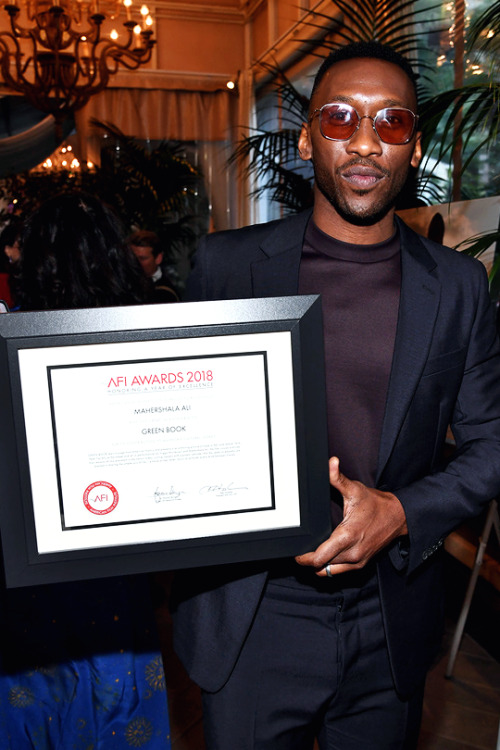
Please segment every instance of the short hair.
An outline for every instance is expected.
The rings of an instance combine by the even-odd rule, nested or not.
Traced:
[[[15,216],[10,218],[9,222],[3,228],[0,235],[0,272],[10,272],[9,261],[5,253],[6,246],[13,246],[20,238],[23,227],[23,221],[18,217]]]
[[[151,248],[154,257],[158,256],[162,250],[158,235],[154,232],[147,230],[137,230],[129,236],[128,243],[130,246]]]
[[[332,66],[341,61],[359,58],[367,58],[383,60],[397,65],[406,74],[413,86],[417,100],[418,102],[417,85],[417,77],[409,61],[400,53],[392,47],[373,40],[374,41],[364,41],[354,42],[336,49],[331,52],[324,60],[317,72],[314,81],[311,94],[311,99],[326,73]]]
[[[24,223],[18,217],[12,217],[4,227],[0,235],[0,250],[3,252],[6,246],[12,246],[20,237]]]

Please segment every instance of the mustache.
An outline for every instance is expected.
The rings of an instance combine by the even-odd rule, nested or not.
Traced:
[[[389,177],[391,171],[383,167],[382,167],[370,158],[354,157],[352,159],[337,168],[336,171],[337,174],[341,174],[347,170],[353,167],[360,166],[367,167],[373,170],[377,173]]]

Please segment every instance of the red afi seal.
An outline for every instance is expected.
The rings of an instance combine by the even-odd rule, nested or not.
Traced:
[[[83,496],[83,501],[86,508],[92,513],[99,515],[104,515],[112,512],[118,503],[119,497],[117,490],[112,484],[104,481],[96,481],[87,487]]]

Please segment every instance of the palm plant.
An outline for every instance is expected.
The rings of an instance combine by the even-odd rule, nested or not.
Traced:
[[[110,123],[92,120],[92,125],[105,135],[105,145],[101,154],[101,165],[98,171],[101,197],[113,203],[128,226],[139,226],[161,234],[172,225],[182,226],[195,210],[194,199],[201,175],[183,155],[181,144],[162,141],[151,150]]]
[[[276,91],[280,104],[281,125],[278,130],[265,128],[253,130],[249,135],[242,136],[229,160],[243,164],[245,173],[255,178],[258,186],[252,193],[255,198],[269,192],[270,199],[281,205],[286,212],[296,213],[312,205],[313,196],[311,176],[297,165],[297,145],[302,123],[307,117],[309,99],[303,96],[279,67],[264,66],[272,75],[276,83]]]
[[[476,74],[480,73],[473,81],[461,87],[449,89],[426,100],[424,108],[424,115],[432,124],[427,136],[438,128],[442,130],[442,139],[436,143],[438,161],[448,157],[453,150],[460,146],[467,155],[462,167],[462,173],[466,171],[472,160],[479,150],[486,148],[496,141],[500,116],[500,65],[498,55],[500,44],[497,37],[500,33],[500,0],[496,0],[492,7],[482,13],[475,19],[468,32],[468,53],[476,63]],[[460,122],[452,138],[448,135],[454,132],[453,126],[460,115]],[[473,144],[471,139],[479,133],[480,137]]]
[[[440,4],[429,5],[421,0],[356,0],[355,4],[348,0],[334,0],[335,7],[341,11],[343,18],[343,26],[335,28],[334,39],[325,38],[322,43],[320,49],[331,50],[343,45],[353,42],[374,40],[391,46],[410,61],[416,69],[422,64],[418,54],[422,39],[436,24],[435,11],[441,8]],[[325,14],[314,12],[314,17],[331,24],[332,18]],[[313,21],[307,23],[319,29],[324,28],[324,23],[320,25]]]

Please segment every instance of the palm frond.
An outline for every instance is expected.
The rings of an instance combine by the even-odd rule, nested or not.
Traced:
[[[496,56],[500,48],[500,2],[497,0],[491,6],[476,17],[470,26],[468,33],[468,39],[469,49],[474,50],[480,53],[486,53]],[[498,69],[498,57],[496,57],[496,64]]]
[[[437,24],[432,12],[440,10],[440,4],[418,7],[418,0],[361,0],[354,5],[348,0],[335,0],[335,6],[342,12],[344,19],[343,27],[335,30],[335,40],[324,40],[322,46],[328,49],[336,48],[346,43],[373,40],[388,44],[411,60],[415,60],[419,39]],[[324,13],[314,13],[315,17],[328,21],[329,16]]]
[[[229,159],[230,163],[249,159],[246,168],[247,172],[255,172],[259,174],[266,169],[268,164],[278,163],[283,164],[296,158],[299,129],[284,128],[277,131],[271,131],[259,130],[253,135],[242,137],[233,153]]]
[[[427,173],[425,171],[423,174],[419,174],[416,180],[415,187],[415,195],[416,199],[422,201],[426,204],[439,204],[443,202],[445,198],[445,192],[447,184],[447,181],[432,172]]]
[[[121,212],[129,225],[137,224],[156,231],[154,224],[163,225],[163,215],[174,213],[183,216],[189,212],[189,197],[193,196],[200,179],[200,173],[183,157],[181,145],[163,141],[150,151],[133,138],[126,135],[111,123],[92,120],[92,125],[107,135],[110,144],[107,150],[107,158],[103,158],[101,168],[106,178],[104,189],[114,196],[114,200],[119,203]],[[124,173],[127,179],[123,181]]]
[[[455,247],[456,250],[460,250],[466,254],[477,258],[490,248],[493,243],[500,242],[500,230],[493,230],[491,231],[477,234],[458,243]]]
[[[421,118],[425,125],[422,137],[422,145],[424,152],[428,155],[431,142],[440,127],[444,134],[435,147],[437,161],[442,161],[450,157],[459,142],[463,141],[463,149],[467,148],[473,137],[481,136],[479,140],[463,161],[462,171],[466,170],[476,153],[496,142],[500,120],[500,85],[489,82],[479,82],[456,89],[452,89],[428,99],[422,106]]]
[[[276,64],[272,65],[263,61],[260,65],[272,78],[274,82],[275,89],[281,101],[281,105],[284,112],[289,114],[296,121],[301,122],[307,115],[309,103],[309,98],[303,95],[294,85],[282,69]]]
[[[500,245],[500,229],[479,233],[463,241],[456,245],[455,249],[460,250],[468,255],[478,258],[491,248],[494,243],[497,249]],[[498,288],[500,280],[500,254],[495,251],[493,263],[489,271],[488,275],[490,286],[490,291],[494,288]]]
[[[305,177],[295,170],[284,167],[279,164],[274,163],[268,165],[266,172],[266,182],[253,191],[252,194],[255,198],[269,193],[271,200],[276,202],[282,206],[286,213],[295,213],[305,209],[311,207],[313,203],[313,193],[311,180]]]

